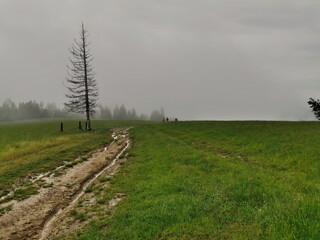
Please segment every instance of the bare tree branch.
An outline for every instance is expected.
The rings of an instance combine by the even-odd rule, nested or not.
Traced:
[[[70,65],[67,64],[67,74],[66,81],[68,85],[65,85],[69,93],[65,95],[69,100],[65,104],[69,111],[79,113],[85,113],[87,120],[87,130],[91,130],[91,126],[90,119],[94,115],[97,104],[98,96],[98,90],[96,81],[94,77],[95,73],[91,64],[94,58],[90,51],[89,45],[92,43],[87,40],[89,35],[87,30],[84,28],[84,24],[82,22],[81,26],[81,30],[79,33],[80,39],[74,39],[74,43],[72,45],[68,50],[72,56],[69,59]]]

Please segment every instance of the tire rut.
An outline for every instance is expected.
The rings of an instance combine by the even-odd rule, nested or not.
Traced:
[[[113,167],[125,149],[129,147],[130,142],[128,133],[128,129],[116,129],[113,134],[114,141],[108,146],[96,154],[91,158],[84,162],[74,166],[60,176],[56,177],[50,176],[42,178],[53,187],[40,189],[38,194],[31,197],[20,202],[14,202],[11,210],[0,217],[0,239],[6,240],[27,239],[37,239],[42,240],[46,239],[58,224],[57,220],[61,218],[65,212],[79,200],[88,186],[105,171]]]

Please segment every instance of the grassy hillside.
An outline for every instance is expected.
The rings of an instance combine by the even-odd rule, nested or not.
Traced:
[[[177,122],[152,124],[128,122],[95,121],[92,127],[96,129],[90,132],[76,130],[77,122],[73,121],[65,122],[65,133],[59,133],[59,122],[48,121],[0,125],[0,189],[7,190],[18,179],[31,173],[51,170],[66,160],[71,160],[110,141],[110,128],[132,125],[136,126],[131,131],[133,145],[129,151],[131,158],[123,166],[118,174],[110,182],[111,186],[100,192],[102,200],[96,202],[92,208],[101,209],[97,219],[93,220],[88,228],[78,235],[77,239],[85,240],[112,239],[237,239],[320,239],[319,231],[320,227],[320,123],[316,122]],[[126,197],[120,202],[111,218],[103,204],[118,193],[125,193]]]
[[[320,239],[320,200],[319,195],[320,185],[319,162],[320,150],[320,124],[315,122],[180,122],[140,126],[132,130],[134,145],[130,152],[133,157],[125,164],[121,171],[112,182],[111,193],[123,192],[128,195],[118,206],[114,215],[111,219],[103,217],[92,222],[91,226],[80,239],[234,239]]]

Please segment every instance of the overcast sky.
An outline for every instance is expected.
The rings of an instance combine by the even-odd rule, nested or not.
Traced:
[[[9,97],[16,102],[32,100],[57,103],[60,107],[65,100],[66,89],[63,84],[66,76],[66,66],[69,56],[68,49],[78,34],[82,20],[89,31],[95,71],[100,93],[100,103],[111,106],[124,103],[128,107],[135,107],[138,112],[148,113],[153,109],[163,107],[168,115],[182,119],[218,119],[297,120],[308,120],[314,118],[306,103],[309,97],[320,98],[320,0],[142,0],[15,0],[0,0],[0,103]]]

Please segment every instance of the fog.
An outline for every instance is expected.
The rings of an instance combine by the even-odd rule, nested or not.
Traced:
[[[7,97],[16,102],[32,100],[46,102],[54,102],[59,106],[64,106],[66,89],[63,84],[66,76],[66,65],[70,56],[68,50],[80,30],[82,21],[90,33],[91,51],[95,58],[93,63],[99,88],[99,102],[110,107],[124,103],[129,108],[134,107],[138,112],[149,113],[154,109],[164,108],[167,115],[186,120],[242,120],[246,119],[259,120],[310,120],[314,118],[306,103],[309,97],[320,98],[320,2],[316,0],[284,0],[280,1],[238,0],[160,0],[94,0],[90,1],[64,0],[51,1],[47,0],[0,0],[0,105]]]

